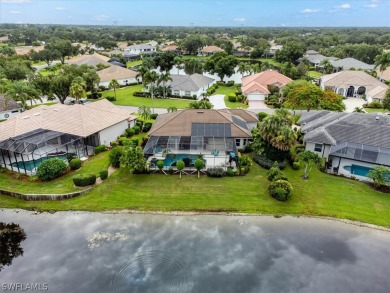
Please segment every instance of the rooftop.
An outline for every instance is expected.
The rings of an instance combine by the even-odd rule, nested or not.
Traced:
[[[248,76],[242,78],[242,92],[245,94],[250,94],[256,92],[267,94],[269,93],[267,86],[270,85],[283,86],[288,83],[292,81],[291,79],[276,71],[269,70],[265,71],[252,75]]]
[[[357,69],[369,70],[373,70],[374,69],[374,65],[371,65],[358,60],[353,58],[343,58],[345,59],[341,59],[334,61],[331,62],[334,67],[340,67],[344,69],[344,70],[348,70],[352,68]]]
[[[173,74],[171,75],[172,81],[167,82],[167,85],[170,85],[173,91],[175,90],[192,91],[197,91],[203,87],[207,85],[208,85],[214,81],[214,79],[205,76],[200,74],[194,73],[196,74],[188,75],[175,75]]]
[[[208,46],[204,47],[201,51],[201,52],[206,53],[219,52],[224,51],[223,49],[217,46]]]
[[[66,61],[67,64],[72,64],[81,65],[86,64],[94,67],[101,63],[101,64],[110,65],[108,66],[112,65],[107,61],[111,58],[98,54],[99,53],[95,53],[91,55],[83,55],[74,57]]]
[[[104,69],[97,72],[97,73],[100,78],[100,82],[108,82],[114,79],[119,80],[121,80],[133,78],[137,75],[137,72],[118,66],[111,66],[109,67]]]

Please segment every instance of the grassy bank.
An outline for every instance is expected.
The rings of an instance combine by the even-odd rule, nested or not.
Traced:
[[[144,211],[224,211],[265,214],[286,214],[324,216],[360,221],[383,226],[390,227],[390,195],[377,192],[364,183],[322,173],[316,170],[312,172],[309,180],[305,181],[300,178],[302,171],[295,171],[289,168],[285,171],[293,186],[294,190],[292,198],[287,202],[279,202],[270,197],[267,192],[268,182],[266,178],[266,170],[254,164],[249,174],[244,177],[211,178],[203,176],[199,179],[195,176],[184,176],[181,180],[178,175],[130,175],[126,169],[120,169],[114,173],[102,184],[96,187],[89,193],[80,197],[60,202],[52,201],[28,202],[5,196],[0,196],[0,207],[11,208],[36,208],[46,210],[80,210],[95,211],[133,209]],[[45,189],[57,192],[59,187],[48,183]],[[17,187],[14,180],[4,184],[9,186],[13,183],[16,189],[28,189]]]
[[[214,94],[212,95],[221,94],[219,95],[224,95],[224,101],[227,107],[228,108],[233,108],[231,109],[240,108],[246,109],[249,106],[238,102],[230,102],[228,99],[228,95],[232,93],[235,93],[236,89],[236,87],[234,86],[228,87],[219,85]]]

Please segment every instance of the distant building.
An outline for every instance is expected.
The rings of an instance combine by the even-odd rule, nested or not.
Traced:
[[[191,75],[171,75],[172,81],[167,82],[167,86],[170,86],[173,95],[184,96],[192,96],[196,95],[196,97],[200,97],[202,93],[206,92],[208,88],[212,86],[215,82],[215,80],[200,74],[195,73]]]
[[[117,80],[120,85],[126,85],[131,84],[138,83],[138,81],[136,77],[137,73],[137,72],[118,66],[111,66],[109,67],[104,69],[97,72],[97,73],[100,78],[99,86],[103,86],[108,87],[110,81],[114,79]],[[141,81],[141,78],[139,78],[139,81]]]
[[[23,109],[17,102],[12,99],[9,99],[11,100],[5,98],[4,95],[0,95],[0,120],[5,120],[14,116],[18,115]]]
[[[225,51],[223,49],[217,46],[207,46],[205,47],[204,48],[200,50],[200,55],[205,56],[211,56],[216,53],[219,52]]]
[[[96,67],[99,64],[103,64],[108,66],[112,65],[108,62],[111,58],[98,54],[99,53],[95,53],[91,55],[82,55],[74,57],[66,61],[67,64],[72,64],[81,65],[85,64]]]
[[[151,45],[147,43],[143,44],[140,44],[128,46],[128,47],[124,49],[124,52],[129,55],[136,55],[145,54],[151,53],[156,51],[156,47]]]
[[[0,43],[8,43],[9,41],[9,36],[8,35],[0,37]]]
[[[374,70],[374,65],[371,65],[358,60],[354,58],[343,58],[345,59],[341,59],[334,61],[331,62],[332,64],[336,69],[341,68],[343,69],[341,70],[359,69],[366,70]]]

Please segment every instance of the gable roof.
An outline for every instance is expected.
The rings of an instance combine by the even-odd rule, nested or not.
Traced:
[[[363,71],[356,71],[353,70],[349,71],[342,71],[327,75],[322,76],[320,79],[323,86],[342,88],[346,89],[350,86],[358,87],[362,86],[366,88],[366,95],[372,97],[372,98],[383,99],[384,95],[386,91],[389,87],[385,84],[372,76],[368,74]]]
[[[343,58],[345,59],[340,59],[335,61],[331,61],[332,65],[335,67],[341,67],[345,70],[348,70],[352,68],[359,69],[368,70],[372,70],[374,69],[374,65],[371,65],[358,60],[353,58]]]
[[[382,72],[378,69],[376,70],[377,74],[377,76],[381,78],[382,80],[386,80],[386,81],[390,80],[390,66],[388,67]]]
[[[14,48],[14,49],[17,55],[25,55],[29,54],[32,49],[35,52],[39,52],[43,50],[44,50],[44,46],[18,46]]]
[[[201,52],[206,53],[219,52],[224,51],[223,49],[217,46],[208,46],[204,47],[201,51]]]
[[[253,112],[248,110],[240,109],[226,109],[227,111],[236,116],[238,116],[242,118],[245,122],[250,123],[254,123],[259,121],[257,116],[256,113]]]
[[[133,78],[137,75],[137,72],[124,68],[120,66],[111,66],[109,67],[104,69],[97,72],[97,73],[100,78],[100,82],[108,82],[114,79],[117,80],[121,80]]]
[[[258,92],[260,93],[269,94],[267,86],[272,85],[283,86],[292,81],[291,79],[276,71],[270,70],[264,71],[253,75],[247,76],[242,78],[242,85],[241,89],[243,94],[249,94]]]
[[[350,143],[360,144],[377,147],[390,148],[390,136],[388,135],[390,131],[390,117],[386,115],[371,114],[363,113],[337,113],[325,111],[325,115],[319,115],[318,118],[308,119],[312,121],[301,127],[302,132],[305,133],[304,141],[334,145],[348,142]],[[299,122],[303,121],[307,121],[307,116],[309,115],[313,118],[314,114],[303,113]]]
[[[172,91],[176,90],[181,91],[179,90],[190,91],[197,91],[201,88],[207,85],[208,85],[214,81],[214,79],[205,76],[200,74],[194,73],[196,74],[188,75],[171,75],[172,81],[167,82],[167,85],[171,86]]]
[[[98,54],[99,53],[95,53],[91,55],[83,55],[74,57],[66,61],[67,64],[72,64],[81,65],[86,64],[94,67],[101,63],[107,65],[112,65],[107,61],[111,58]]]
[[[3,94],[2,96],[0,93],[0,112],[4,111],[17,109],[21,108],[17,102],[15,100],[11,99],[7,100],[7,102],[6,103],[6,99]]]
[[[162,50],[161,48],[161,51],[176,51],[178,50],[178,46],[176,45],[170,45],[166,47],[165,46]]]
[[[251,137],[251,134],[249,130],[237,124],[237,120],[245,124],[245,120],[238,116],[222,111],[212,109],[208,110],[200,109],[187,109],[179,111],[159,115],[149,133],[149,136],[191,136],[193,123],[226,123],[231,125],[231,137]]]
[[[137,44],[129,46],[125,49],[130,50],[140,50],[149,49],[153,49],[156,47],[149,45],[151,44],[145,43],[141,44]]]
[[[1,123],[0,124],[0,141],[38,129],[43,129],[61,132],[84,137],[91,135],[111,126],[126,120],[135,119],[128,111],[117,107],[105,99],[84,105],[77,104],[69,106],[61,104],[51,105],[52,106],[43,105],[24,112]]]

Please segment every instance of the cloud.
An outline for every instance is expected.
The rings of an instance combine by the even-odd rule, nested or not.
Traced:
[[[245,22],[246,19],[243,17],[236,17],[238,18],[234,18],[233,21],[236,22]]]
[[[13,10],[8,13],[13,14],[22,14],[22,12],[21,11]]]
[[[377,8],[378,6],[379,5],[375,3],[371,3],[371,4],[364,5],[364,7],[371,8]]]
[[[103,15],[99,15],[95,16],[95,20],[102,21],[104,21],[110,18],[110,16],[105,15],[101,14]]]
[[[58,10],[61,11],[66,9],[63,7],[55,7],[55,10]]]
[[[312,9],[306,8],[308,9],[301,10],[300,13],[305,13],[303,14],[310,13],[316,13],[322,11],[319,9]]]
[[[339,6],[336,6],[336,8],[343,9],[347,9],[351,8],[351,5],[347,3],[345,4],[343,4]]]

